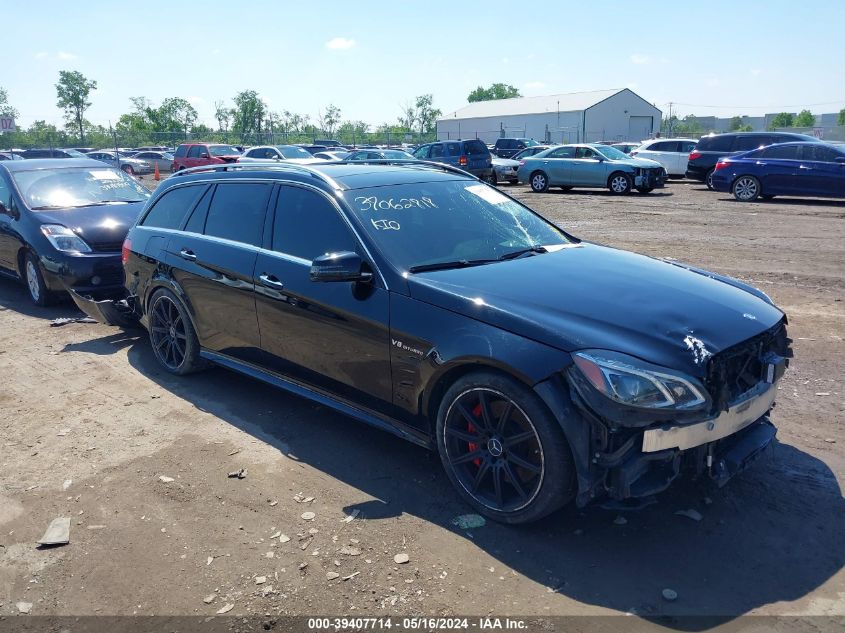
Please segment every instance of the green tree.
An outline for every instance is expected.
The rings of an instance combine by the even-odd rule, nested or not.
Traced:
[[[251,134],[260,134],[267,109],[265,104],[256,91],[252,90],[246,90],[237,94],[233,99],[234,105],[232,112],[232,131],[239,135],[243,141]]]
[[[334,135],[336,129],[341,120],[341,110],[332,104],[329,104],[324,112],[318,113],[318,124],[324,134],[330,137]]]
[[[7,91],[4,88],[0,87],[0,116],[7,117],[18,118],[18,111],[13,107],[9,104]]]
[[[412,130],[417,119],[417,113],[415,105],[412,103],[407,103],[401,106],[400,105],[402,114],[399,118],[399,124],[408,131]]]
[[[417,114],[417,121],[419,125],[419,130],[421,135],[431,134],[435,127],[436,119],[442,114],[441,110],[433,107],[433,94],[427,94],[416,97],[415,106]]]
[[[468,102],[475,102],[520,97],[522,96],[518,89],[510,84],[498,83],[494,83],[488,88],[479,86],[468,95]]]
[[[735,116],[731,118],[729,129],[731,131],[736,131],[740,130],[743,126],[742,116]]]
[[[224,101],[214,101],[215,117],[218,123],[218,131],[224,133],[228,132],[229,127],[232,117],[232,110],[226,106]]]
[[[155,113],[156,132],[187,132],[191,130],[198,118],[198,114],[195,108],[185,99],[178,97],[171,97],[164,100]]]
[[[781,112],[773,117],[770,124],[770,129],[783,128],[789,128],[794,126],[794,117],[791,113]]]
[[[96,89],[98,82],[88,79],[78,71],[60,71],[59,81],[56,85],[57,95],[57,106],[64,110],[65,118],[69,125],[73,125],[78,130],[80,143],[84,143],[84,113],[92,105],[88,98],[91,91]]]
[[[837,125],[841,125],[839,126],[845,125],[845,108],[841,109],[838,115]]]
[[[805,109],[800,112],[797,116],[794,121],[794,127],[813,127],[815,124],[815,117],[810,111]]]

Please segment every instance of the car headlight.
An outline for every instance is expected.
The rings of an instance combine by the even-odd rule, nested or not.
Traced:
[[[573,354],[575,365],[594,388],[606,397],[625,405],[644,408],[661,409],[667,408],[690,409],[698,407],[706,402],[703,387],[695,385],[692,379],[646,363],[635,358],[623,354],[601,350],[586,350]]]
[[[84,253],[91,252],[90,246],[85,243],[85,241],[68,228],[61,225],[48,224],[40,226],[42,232],[56,249],[63,252],[75,252]]]

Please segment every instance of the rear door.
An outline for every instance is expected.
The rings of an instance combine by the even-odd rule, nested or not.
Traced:
[[[463,168],[476,175],[486,173],[490,173],[489,171],[492,167],[492,156],[486,145],[477,139],[462,142],[463,147],[462,150],[467,157],[467,166]]]
[[[576,148],[573,146],[565,146],[552,151],[542,159],[543,167],[548,175],[550,185],[558,185],[569,186],[572,182],[572,174]]]
[[[802,156],[799,165],[797,187],[808,195],[815,195],[845,198],[845,163],[836,160],[845,158],[845,154],[838,151],[822,143],[810,144],[801,146]]]
[[[800,151],[800,146],[794,145],[774,145],[763,149],[759,152],[758,165],[759,170],[758,177],[761,182],[763,194],[778,195],[776,194],[790,195],[800,191],[799,179]]]
[[[389,355],[389,299],[387,289],[375,278],[372,283],[348,282],[312,282],[308,276],[313,258],[330,252],[353,251],[365,255],[357,238],[333,201],[319,190],[292,184],[279,186],[268,249],[260,250],[255,271],[258,316],[262,347],[273,370],[321,388],[329,390],[379,411],[388,412],[392,407],[392,386]]]
[[[222,182],[210,188],[194,209],[182,232],[173,235],[167,248],[167,262],[172,268],[173,277],[186,294],[194,317],[200,344],[207,349],[252,362],[259,360],[259,339],[255,305],[253,277],[257,254],[263,238],[265,218],[272,185],[266,182],[240,182]]]
[[[198,145],[194,145],[189,147],[186,157],[184,161],[186,167],[195,167],[200,165],[199,157],[202,151],[202,147]]]

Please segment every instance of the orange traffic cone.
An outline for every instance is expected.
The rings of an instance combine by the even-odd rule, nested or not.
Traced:
[[[156,181],[160,181],[160,173],[157,161],[155,164],[154,171],[154,180]]]

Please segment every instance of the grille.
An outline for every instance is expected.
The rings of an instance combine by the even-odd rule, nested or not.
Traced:
[[[706,385],[713,398],[716,410],[726,410],[730,403],[765,379],[768,363],[766,357],[772,354],[785,358],[792,358],[792,352],[790,346],[791,340],[787,337],[785,323],[782,321],[771,329],[713,356],[708,363]]]
[[[89,243],[89,245],[93,251],[97,252],[112,253],[120,253],[122,250],[123,240],[119,241],[113,242]]]

